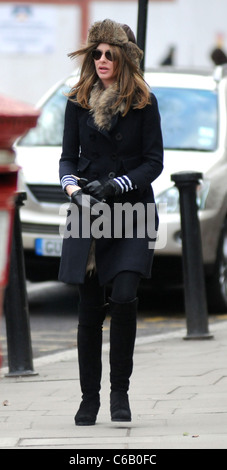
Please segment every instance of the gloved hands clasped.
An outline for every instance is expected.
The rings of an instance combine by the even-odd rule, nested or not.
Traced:
[[[113,179],[109,180],[103,184],[96,180],[92,182],[85,185],[83,189],[84,193],[89,194],[101,200],[105,200],[111,197],[115,197],[132,190],[136,188],[135,187],[130,179],[125,174],[121,177],[117,177]]]
[[[97,180],[94,181],[89,183],[85,186],[83,190],[85,194],[89,194],[94,197],[98,198],[100,200],[105,200],[110,197],[116,196],[122,193],[120,186],[113,180],[108,181],[104,184],[101,183]]]
[[[96,180],[89,183],[84,179],[80,179],[80,186],[83,188],[74,192],[73,192],[71,196],[71,200],[80,208],[88,205],[90,200],[90,208],[92,208],[94,204],[102,202],[111,197],[115,197],[132,190],[136,188],[135,187],[130,179],[125,175],[121,177],[117,177],[113,179],[109,180],[103,184],[100,181]],[[85,195],[89,195],[89,200],[86,199]]]

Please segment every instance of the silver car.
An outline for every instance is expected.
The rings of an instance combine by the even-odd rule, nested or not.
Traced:
[[[179,207],[179,193],[171,179],[172,174],[181,171],[197,171],[202,173],[203,177],[198,187],[197,199],[201,231],[204,268],[208,290],[208,303],[217,312],[227,311],[227,152],[227,67],[221,66],[211,71],[185,71],[165,68],[146,72],[145,78],[158,100],[161,118],[165,152],[163,173],[153,184],[160,217],[159,238],[156,249],[153,280],[160,278],[162,283],[169,283],[174,277],[181,278],[182,246]],[[62,240],[59,234],[59,225],[64,224],[65,216],[61,209],[67,202],[67,198],[61,189],[58,178],[58,166],[61,149],[66,98],[65,93],[78,79],[74,74],[50,90],[38,105],[42,111],[37,127],[31,130],[17,142],[17,159],[22,168],[21,185],[27,191],[27,200],[21,211],[21,216],[27,275],[30,280],[52,279],[57,276]]]

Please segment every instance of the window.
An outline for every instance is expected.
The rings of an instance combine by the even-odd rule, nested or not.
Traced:
[[[29,130],[27,134],[21,139],[18,145],[23,146],[62,146],[62,141],[64,122],[64,117],[67,98],[64,94],[70,90],[66,86],[62,86],[54,93],[44,105],[41,110],[41,114],[38,121],[36,128]]]
[[[217,95],[214,91],[198,89],[170,88],[153,87],[152,90],[157,97],[161,116],[164,145],[166,149],[209,151],[215,150],[217,143],[217,126],[218,116]]]

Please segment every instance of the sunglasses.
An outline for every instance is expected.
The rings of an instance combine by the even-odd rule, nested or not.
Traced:
[[[105,52],[104,53],[100,50],[97,49],[92,51],[92,55],[93,59],[97,61],[98,60],[102,57],[103,53],[108,61],[113,61],[113,58],[110,50],[108,50]]]

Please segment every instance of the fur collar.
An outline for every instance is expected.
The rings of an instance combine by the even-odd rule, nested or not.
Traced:
[[[95,124],[101,130],[110,130],[111,126],[112,118],[119,113],[123,114],[125,107],[125,103],[123,103],[118,107],[113,109],[113,107],[118,98],[119,94],[116,84],[111,85],[105,89],[102,85],[101,81],[95,82],[95,84],[91,92],[90,97],[89,104],[91,108],[90,112],[93,116]]]

